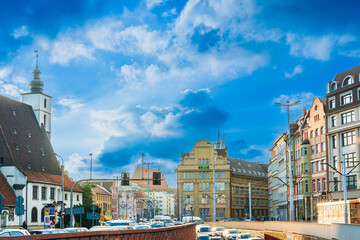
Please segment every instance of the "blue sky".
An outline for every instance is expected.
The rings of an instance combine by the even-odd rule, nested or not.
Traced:
[[[94,177],[115,176],[124,171],[133,171],[141,162],[141,154],[145,153],[145,160],[154,162],[153,168],[161,168],[171,186],[176,186],[176,176],[174,170],[179,163],[181,152],[189,152],[197,141],[204,139],[211,141],[216,141],[218,131],[224,134],[229,156],[265,163],[270,159],[268,150],[278,135],[286,130],[286,113],[274,106],[274,102],[283,102],[287,100],[301,100],[302,104],[293,109],[291,113],[294,118],[300,117],[302,107],[309,107],[315,97],[325,97],[327,83],[338,73],[357,66],[360,58],[358,13],[360,5],[354,1],[311,1],[191,0],[187,1],[157,0],[108,1],[104,0],[25,1],[3,1],[0,13],[0,94],[19,100],[22,92],[28,92],[35,63],[34,49],[39,49],[39,66],[44,84],[44,92],[52,96],[52,143],[56,152],[64,157],[67,169],[72,177],[79,179],[89,176],[89,153],[94,153]]]

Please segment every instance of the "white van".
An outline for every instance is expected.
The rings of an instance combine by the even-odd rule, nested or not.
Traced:
[[[190,223],[193,222],[197,224],[203,224],[203,220],[199,217],[193,216],[187,216],[182,218],[182,222],[186,223]]]
[[[154,221],[160,221],[166,223],[172,223],[171,217],[167,216],[160,215],[156,215],[153,220]]]

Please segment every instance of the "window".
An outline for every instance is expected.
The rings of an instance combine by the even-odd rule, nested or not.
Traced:
[[[316,181],[314,180],[312,180],[312,191],[315,192],[316,192]]]
[[[317,179],[317,191],[320,192],[321,190],[321,184],[320,179]]]
[[[319,136],[319,129],[317,128],[315,132],[316,136]]]
[[[324,134],[324,127],[321,127],[321,132],[320,130],[321,135]]]
[[[337,156],[333,156],[333,166],[336,170],[337,162]]]
[[[308,171],[307,163],[304,163],[304,170],[306,174]]]
[[[337,89],[337,85],[336,82],[333,82],[332,84],[331,82],[330,91],[333,91]]]
[[[324,178],[322,179],[323,187],[323,191],[326,191],[326,179]]]
[[[245,200],[246,199],[242,198],[240,199],[242,207],[244,204],[245,206]]]
[[[347,176],[347,189],[350,190],[357,189],[357,179],[356,175],[351,175],[353,176]]]
[[[210,215],[210,209],[208,208],[202,208],[198,209],[200,210],[200,217],[203,218],[204,218]]]
[[[305,192],[308,193],[309,192],[308,189],[308,181],[305,181]]]
[[[46,108],[46,97],[44,100],[44,108]]]
[[[350,145],[355,144],[355,131],[351,131],[351,132],[342,133],[342,146],[346,146]]]
[[[318,105],[315,105],[315,110],[318,110]]]
[[[340,99],[340,103],[341,105],[345,105],[351,103],[352,101],[352,92],[346,92],[348,93],[343,93],[345,94],[341,95]]]
[[[80,199],[79,195],[77,195],[76,200],[79,201],[80,201]]]
[[[26,130],[26,132],[28,136],[28,138],[31,138],[31,132],[28,130]]]
[[[222,178],[225,178],[225,172],[222,172]]]
[[[209,197],[208,196],[204,194],[205,195],[201,195],[199,196],[200,202],[200,204],[208,204],[209,202]]]
[[[307,147],[304,147],[304,156],[308,155],[307,154]]]
[[[314,136],[314,131],[312,129],[311,134],[311,138],[315,137]]]
[[[225,208],[216,208],[216,216],[221,217],[225,217]]]
[[[347,77],[343,80],[342,86],[344,87],[349,85],[353,83],[354,83],[353,78],[349,76]]]
[[[330,98],[329,101],[329,108],[330,110],[335,108],[335,98]]]
[[[239,198],[235,198],[235,205],[240,205],[240,199]]]
[[[12,110],[12,113],[15,117],[16,115],[16,111],[14,110]]]
[[[206,159],[206,165],[209,165],[209,159]]]
[[[184,183],[183,186],[183,191],[193,191],[193,183]]]
[[[225,204],[225,195],[216,195],[216,203],[219,204]]]
[[[337,146],[337,142],[336,135],[334,135],[331,137],[332,147],[334,150]]]
[[[26,145],[26,146],[28,153],[31,153],[31,150],[29,145]]]
[[[19,145],[15,143],[14,142],[15,150],[19,150]]]
[[[338,191],[338,182],[339,182],[337,177],[334,177],[334,191]]]
[[[331,116],[330,121],[330,127],[336,127],[336,116]]]
[[[41,198],[42,200],[46,200],[46,192],[47,188],[46,187],[42,187],[41,190]]]
[[[29,171],[30,169],[31,171],[31,166],[29,162],[26,161],[26,165]]]
[[[316,172],[316,167],[315,162],[312,162],[312,172]]]
[[[356,156],[356,153],[355,152],[353,153],[345,154],[343,155],[345,158],[346,167],[353,167],[355,166],[356,158],[355,160]]]
[[[316,144],[316,153],[319,153],[320,151],[320,144]]]
[[[41,148],[40,149],[42,156],[45,156],[44,150]]]
[[[199,160],[199,165],[201,165],[201,159],[197,159]]]
[[[55,188],[50,188],[50,200],[54,200],[55,198]]]
[[[37,212],[37,208],[35,207],[33,207],[31,211],[31,222],[37,222],[38,221],[37,218],[37,214],[38,216]]]
[[[33,186],[33,199],[38,199],[38,186]]]
[[[191,173],[187,172],[187,179],[190,179],[190,174]]]
[[[225,183],[223,182],[216,182],[215,185],[215,190],[218,191],[224,191],[225,189]]]
[[[317,170],[317,171],[321,171],[322,167],[321,169],[321,161],[317,161],[317,167],[318,165]]]
[[[311,146],[311,154],[315,154],[315,146]]]
[[[326,149],[325,142],[322,142],[321,145],[321,151],[323,152],[327,151],[326,150],[325,147]]]
[[[316,121],[320,120],[319,114],[318,114],[314,116],[314,121]]]
[[[183,175],[183,178],[186,179],[186,173],[184,171]],[[200,172],[199,174],[200,175],[199,178],[201,178]]]
[[[44,206],[41,211],[41,222],[44,222],[45,208]]]
[[[17,129],[15,128],[13,128],[13,133],[16,134],[17,134]]]
[[[68,200],[68,196],[69,195],[65,194],[65,200]]]
[[[191,172],[191,179],[193,179],[193,172]]]
[[[349,123],[355,121],[355,115],[354,111],[349,111],[351,112],[348,112],[341,114],[341,124],[344,124]]]

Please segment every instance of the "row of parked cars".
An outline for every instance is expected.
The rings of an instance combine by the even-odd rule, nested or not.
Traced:
[[[12,228],[0,229],[0,237],[31,235],[51,234],[62,233],[84,232],[91,231],[108,231],[131,230],[138,230],[154,228],[171,227],[176,225],[171,221],[161,220],[147,222],[137,223],[132,220],[114,220],[106,222],[103,226],[94,226],[89,229],[83,227],[77,228],[53,229],[43,229],[27,231],[26,229],[20,228]]]
[[[262,238],[257,236],[251,236],[251,234],[247,233],[242,233],[240,232],[236,229],[226,229],[223,227],[215,227],[211,228],[209,225],[205,224],[200,224],[202,225],[197,225],[196,228],[197,240],[238,240],[242,239],[257,240],[262,240]]]

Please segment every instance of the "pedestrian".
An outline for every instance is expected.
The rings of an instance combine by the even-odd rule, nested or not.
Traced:
[[[22,225],[23,228],[26,229],[27,229],[27,226],[25,220]]]

